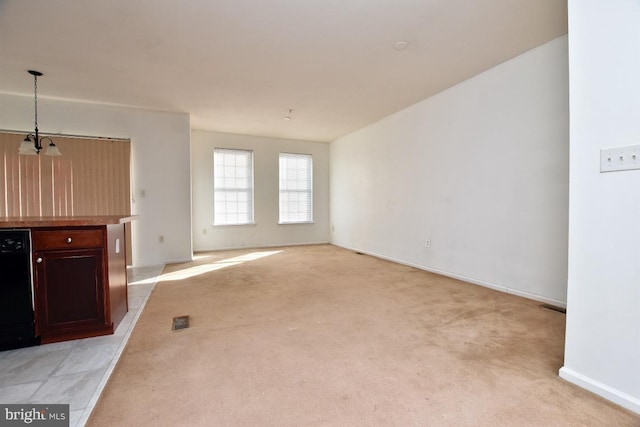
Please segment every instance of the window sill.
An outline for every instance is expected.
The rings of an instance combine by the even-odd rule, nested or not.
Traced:
[[[212,227],[216,228],[223,227],[245,227],[243,226],[249,227],[253,227],[257,225],[254,221],[250,223],[228,224],[212,224]]]
[[[302,221],[300,222],[278,222],[278,225],[305,225],[314,224],[314,222],[312,221]]]

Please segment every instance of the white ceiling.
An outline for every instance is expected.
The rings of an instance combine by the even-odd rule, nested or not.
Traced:
[[[567,0],[90,0],[0,0],[0,92],[33,96],[33,79],[26,71],[33,68],[45,74],[38,81],[38,96],[80,100],[190,113],[192,128],[326,142],[351,132],[559,36],[567,33]],[[401,51],[393,49],[395,41],[408,41],[408,47]],[[283,121],[290,108],[292,120]]]

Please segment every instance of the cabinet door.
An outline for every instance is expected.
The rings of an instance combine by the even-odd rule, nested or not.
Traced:
[[[37,302],[37,328],[44,342],[73,338],[93,330],[98,331],[110,325],[106,324],[104,284],[103,253],[102,249],[76,249],[78,250],[40,251],[35,253],[36,264]]]

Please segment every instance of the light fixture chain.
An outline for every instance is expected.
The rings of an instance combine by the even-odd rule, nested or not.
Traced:
[[[37,113],[38,115],[37,100],[37,75],[34,75],[34,94],[35,118],[35,126],[36,130],[38,126],[38,120]]]

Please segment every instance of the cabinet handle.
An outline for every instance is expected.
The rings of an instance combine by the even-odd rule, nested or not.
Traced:
[[[43,259],[42,257],[38,257],[36,260],[36,263],[42,263]]]
[[[71,242],[72,244],[72,239],[73,238],[70,237],[66,238],[66,243],[70,244]]]

